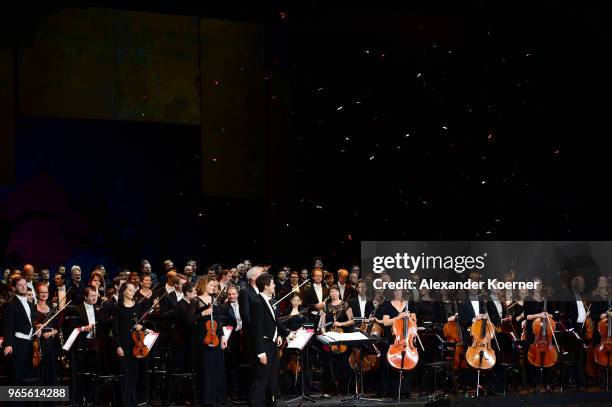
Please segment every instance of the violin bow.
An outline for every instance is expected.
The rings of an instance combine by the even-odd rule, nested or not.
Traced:
[[[34,336],[38,333],[42,332],[42,328],[43,329],[58,315],[73,301],[71,300],[70,300],[54,314],[35,331],[32,335],[33,336]]]
[[[153,305],[148,309],[134,325],[134,327],[144,320],[148,314],[150,314],[156,305],[154,300],[154,302]],[[165,297],[168,293],[168,291],[165,291],[161,296],[157,298],[158,302]]]
[[[151,296],[159,284],[159,282],[157,282],[155,286],[151,289]],[[137,304],[139,304],[146,298],[151,298],[149,297],[143,297],[145,296],[141,297],[138,301]]]
[[[418,331],[418,325],[416,329],[415,327],[415,335],[423,352],[425,352],[425,350],[419,334]],[[409,291],[407,291],[405,308],[404,308],[406,313],[407,311],[410,315],[409,306]],[[409,316],[405,318],[410,318],[410,316]],[[404,322],[407,323],[407,322],[408,321]]]
[[[273,304],[274,308],[275,307],[286,298],[294,292],[295,291],[291,290],[284,296]],[[300,288],[309,281],[311,280],[309,279],[307,279],[296,288]]]

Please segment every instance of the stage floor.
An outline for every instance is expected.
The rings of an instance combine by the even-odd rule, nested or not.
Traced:
[[[315,403],[301,400],[289,402],[284,398],[277,401],[277,407],[294,407],[311,405],[315,406],[332,407],[350,406],[371,407],[380,406],[387,407],[391,406],[414,407],[475,407],[514,407],[518,406],[529,407],[535,406],[544,407],[562,406],[567,407],[580,407],[584,406],[595,407],[612,407],[612,391],[590,391],[586,392],[566,391],[561,393],[527,394],[509,394],[505,396],[482,396],[477,398],[470,396],[443,398],[439,398],[435,401],[429,398],[425,398],[402,400],[385,399],[381,402],[362,400],[357,401],[353,400],[342,401],[344,397],[334,397],[330,399],[321,399],[319,395],[314,397]]]

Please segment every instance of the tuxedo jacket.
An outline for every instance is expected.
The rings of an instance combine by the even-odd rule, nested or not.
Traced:
[[[372,301],[370,300],[366,301],[365,308],[365,315],[361,315],[361,310],[358,297],[352,297],[348,302],[350,307],[352,311],[353,317],[358,317],[367,318],[372,313],[374,309],[374,305]]]
[[[304,291],[303,296],[303,302],[306,307],[314,305],[320,302],[317,296],[313,285],[309,285]],[[322,283],[322,300],[324,300],[328,297],[329,293],[329,289]]]
[[[277,335],[283,337],[287,336],[289,332],[276,318],[273,314],[273,310],[265,303],[266,300],[260,295],[258,295],[251,305],[251,321],[250,334],[253,340],[254,350],[254,354],[258,355],[265,352],[265,345],[266,341],[271,343],[274,337],[275,329],[277,329]]]
[[[239,308],[242,320],[243,326],[245,328],[248,330],[251,326],[253,313],[252,308],[254,302],[258,295],[254,288],[250,284],[244,289],[240,290],[239,297]]]
[[[33,326],[28,317],[26,311],[17,296],[15,296],[7,303],[6,303],[3,309],[4,315],[3,321],[4,347],[10,346],[14,346],[16,338],[14,333],[19,332],[28,335]],[[35,309],[33,304],[26,302],[30,309],[31,318],[34,318],[35,313]]]

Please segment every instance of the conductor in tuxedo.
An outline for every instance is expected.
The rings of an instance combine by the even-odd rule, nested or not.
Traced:
[[[278,384],[279,364],[277,347],[281,345],[283,336],[287,336],[289,341],[295,337],[295,333],[291,332],[278,322],[271,301],[275,288],[274,280],[272,275],[267,273],[259,275],[256,281],[259,294],[251,305],[251,334],[253,338],[254,351],[253,372],[253,378],[249,394],[249,407],[273,406]]]
[[[33,373],[32,368],[32,364],[33,346],[32,342],[34,331],[32,321],[35,311],[33,304],[27,301],[26,294],[28,289],[26,280],[23,276],[18,276],[13,279],[12,284],[15,290],[16,295],[5,305],[4,312],[3,329],[5,342],[4,346],[4,356],[9,359],[10,384],[22,384],[24,379],[31,378]],[[40,332],[35,334],[40,337]]]

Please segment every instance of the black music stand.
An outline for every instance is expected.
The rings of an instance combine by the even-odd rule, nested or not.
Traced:
[[[361,347],[362,350],[360,354],[359,372],[354,368],[355,376],[355,394],[342,400],[342,402],[352,401],[353,402],[363,401],[370,402],[372,401],[377,402],[382,402],[382,399],[373,399],[364,397],[363,390],[363,365],[362,367],[363,352],[366,345],[376,343],[380,341],[380,338],[371,336],[369,337],[362,333],[364,339],[336,340],[328,340],[329,336],[321,335],[317,336],[317,339],[324,344],[329,346],[342,345]],[[358,373],[361,375],[361,389],[359,388]]]
[[[314,336],[314,331],[313,334],[304,345],[302,348],[296,350],[298,358],[298,363],[301,368],[300,374],[301,378],[301,395],[292,399],[286,401],[287,404],[300,400],[316,403],[314,399],[310,397],[305,394],[304,369],[305,366],[302,366],[302,354],[305,348],[306,352],[306,363],[303,364],[308,365],[308,345]]]

